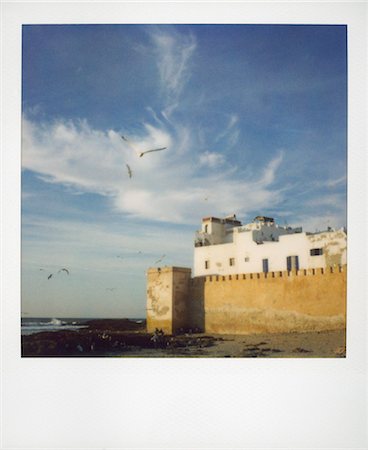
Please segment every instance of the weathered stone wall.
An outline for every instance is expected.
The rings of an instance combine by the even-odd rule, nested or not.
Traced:
[[[150,269],[148,273],[147,308],[147,327],[149,332],[158,327],[170,334],[182,328],[200,329],[206,332],[225,334],[243,334],[303,331],[317,331],[338,329],[346,327],[346,266],[323,269],[313,269],[294,271],[199,277],[190,279],[190,269],[178,268]]]
[[[191,270],[187,268],[171,267],[165,267],[163,268],[152,268],[148,270],[147,275],[147,332],[153,332],[155,328],[162,329],[165,333],[170,334],[179,329],[187,326],[188,316],[188,306],[187,301],[189,294]]]
[[[149,269],[147,275],[147,332],[153,332],[157,328],[161,328],[167,333],[171,335],[172,331],[172,271],[165,268],[162,269]]]
[[[200,279],[194,278],[192,284],[193,299],[203,304],[204,328],[206,332],[225,334],[234,334],[267,333],[301,331],[316,331],[337,329],[346,327],[346,266],[336,268],[303,270],[288,272],[276,272],[241,275],[217,276],[211,276]]]

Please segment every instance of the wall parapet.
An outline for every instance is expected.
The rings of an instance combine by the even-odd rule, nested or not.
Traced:
[[[147,308],[147,329],[162,328],[168,333],[174,333],[183,328],[197,328],[207,332],[226,334],[241,334],[285,332],[338,329],[346,326],[346,289],[347,265],[323,268],[238,274],[222,276],[217,274],[197,277],[191,277],[190,269],[182,268],[165,268],[161,271],[155,269],[148,271]]]
[[[222,275],[216,274],[197,277],[192,278],[194,283],[198,280],[202,280],[205,282],[211,282],[241,280],[257,280],[262,279],[262,280],[278,278],[286,278],[296,276],[305,276],[326,275],[337,273],[341,273],[346,272],[346,265],[340,265],[338,266],[332,266],[325,268],[301,269],[297,270],[295,269],[288,271],[273,271],[265,272],[243,273],[238,274]]]

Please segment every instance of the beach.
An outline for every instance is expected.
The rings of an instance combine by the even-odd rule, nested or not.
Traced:
[[[22,336],[22,357],[158,357],[162,358],[171,357],[209,357],[216,358],[221,357],[252,358],[256,357],[273,358],[333,358],[346,356],[346,341],[345,330],[336,330],[316,332],[268,334],[238,335],[223,335],[185,332],[179,335],[172,336],[163,334],[156,339],[153,334],[147,333],[145,321],[139,322],[127,319],[98,319],[86,321],[85,327],[75,330],[44,331]]]

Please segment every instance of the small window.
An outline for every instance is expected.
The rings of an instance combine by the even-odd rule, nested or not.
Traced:
[[[208,224],[206,224],[204,228],[204,232],[207,233],[208,233]]]
[[[262,269],[264,273],[268,273],[269,269],[268,259],[263,259],[262,262]]]
[[[210,261],[208,260],[206,260],[205,263],[205,269],[209,269],[210,265]]]
[[[230,266],[234,266],[235,264],[235,258],[229,258],[229,264]]]
[[[249,262],[250,258],[248,256],[244,258],[245,263],[246,262]]]
[[[288,271],[295,270],[299,270],[299,260],[298,256],[288,256],[287,259],[287,269]]]
[[[321,248],[315,248],[310,250],[310,255],[313,256],[323,255],[323,249]]]

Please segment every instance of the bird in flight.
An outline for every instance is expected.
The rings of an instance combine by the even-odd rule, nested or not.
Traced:
[[[152,152],[161,151],[167,149],[167,147],[163,147],[142,151],[136,148],[136,146],[131,143],[126,137],[122,135],[121,138],[134,150],[138,153],[139,157],[143,157],[144,154]]]
[[[65,271],[69,276],[70,274],[70,273],[68,269],[64,268],[61,269],[57,271],[59,272],[56,273],[59,273],[63,271]],[[47,279],[49,280],[53,277],[54,273],[52,273],[48,275]],[[45,269],[41,269],[39,270],[43,270]]]
[[[126,165],[128,172],[129,178],[133,177],[132,176],[132,171],[129,165],[127,163]]]
[[[140,151],[139,157],[142,157],[144,154],[152,152],[161,151],[167,149],[167,147],[163,147],[161,148],[153,149],[141,152]]]
[[[160,262],[164,259],[166,255],[163,255],[160,257],[161,258],[154,262],[156,263],[153,264],[156,264]]]

